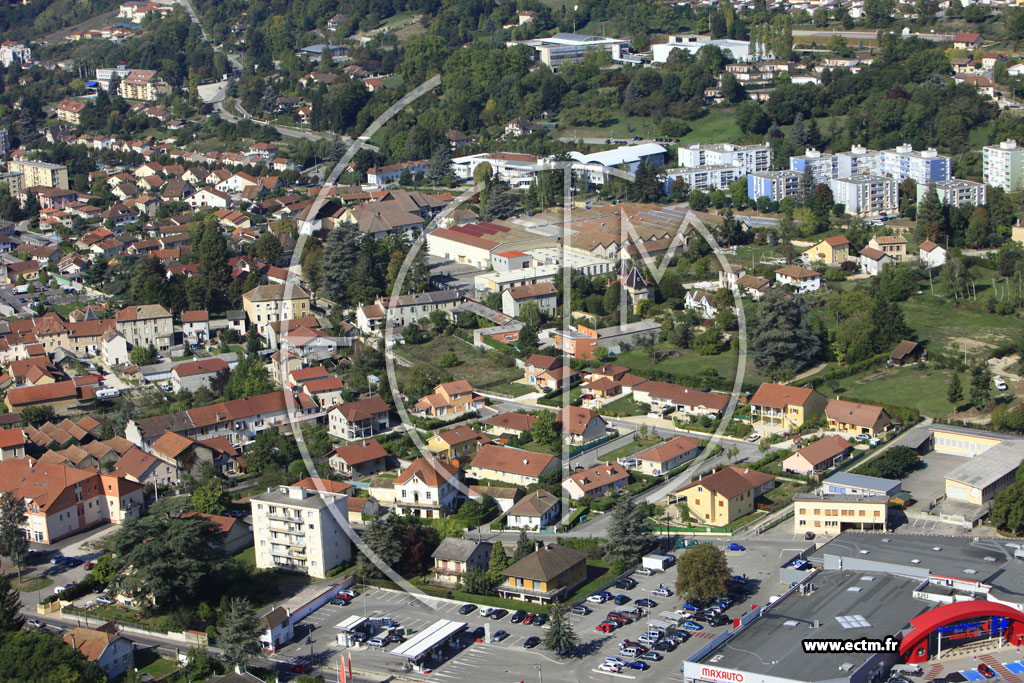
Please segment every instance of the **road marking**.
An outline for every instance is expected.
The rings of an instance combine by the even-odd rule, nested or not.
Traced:
[[[635,679],[635,676],[632,676],[620,673],[616,673],[604,671],[598,669],[594,669],[593,672],[599,674],[607,675],[612,676],[629,679]]]

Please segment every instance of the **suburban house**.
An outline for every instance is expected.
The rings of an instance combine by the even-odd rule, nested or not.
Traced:
[[[577,377],[577,373],[564,363],[563,356],[556,357],[539,354],[533,354],[525,361],[524,376],[528,383],[537,386],[546,391],[550,391],[568,386]]]
[[[796,264],[792,264],[776,270],[775,269],[776,281],[781,285],[788,285],[794,287],[798,293],[800,293],[819,290],[821,285],[820,273]]]
[[[24,431],[20,428],[0,429],[0,461],[7,460],[13,458],[25,458],[25,448],[27,441]]]
[[[774,487],[775,477],[758,471],[731,466],[720,470],[690,483],[675,492],[685,496],[689,512],[698,520],[712,526],[724,526],[756,510],[756,498]]]
[[[492,546],[491,542],[448,537],[443,539],[432,554],[434,562],[432,579],[437,582],[447,584],[458,584],[469,570],[477,570],[486,571],[489,565]]]
[[[624,488],[629,482],[629,475],[627,471],[615,463],[600,463],[588,469],[575,471],[563,480],[562,485],[563,491],[573,500],[578,500],[584,497],[597,498]]]
[[[436,460],[432,462],[424,458],[418,458],[400,473],[394,481],[394,503],[396,515],[411,516],[433,519],[446,517],[457,509],[459,494],[456,484],[459,479],[459,469]]]
[[[837,265],[845,262],[851,258],[851,246],[847,237],[840,235],[825,238],[802,252],[802,259],[807,263],[821,262],[827,265]]]
[[[826,404],[825,412],[830,429],[838,431],[848,436],[854,436],[863,434],[873,437],[884,431],[891,421],[885,410],[879,406],[870,405],[833,399]]]
[[[310,315],[310,295],[300,286],[293,283],[287,284],[273,284],[261,285],[243,294],[243,309],[251,325],[255,325],[260,336],[266,336],[266,328],[270,323],[301,318]]]
[[[496,415],[483,421],[484,424],[489,426],[489,433],[496,437],[519,437],[531,430],[536,419],[535,415],[528,413],[506,412]]]
[[[504,483],[527,486],[539,483],[540,477],[545,473],[558,470],[560,466],[560,459],[548,454],[487,444],[480,451],[469,464],[466,476],[479,480],[490,480]]]
[[[904,237],[898,236],[893,236],[875,235],[869,241],[867,246],[882,252],[894,262],[900,262],[906,260],[907,256],[907,241]]]
[[[390,423],[389,413],[390,409],[387,403],[377,395],[336,405],[328,412],[328,431],[330,435],[351,441],[370,437],[388,430]]]
[[[224,551],[228,555],[235,555],[254,544],[254,538],[251,529],[239,518],[223,515],[207,514],[192,512],[181,512],[180,518],[200,517],[216,525],[219,531],[219,539]]]
[[[379,441],[373,438],[337,447],[329,453],[328,461],[332,469],[346,476],[355,477],[363,477],[372,475],[387,469],[388,454]]]
[[[892,366],[899,367],[913,363],[922,359],[926,354],[924,347],[918,343],[908,340],[902,340],[893,350],[890,354],[889,358],[889,362]]]
[[[482,408],[485,403],[485,399],[474,392],[471,384],[465,380],[458,380],[437,385],[434,389],[434,392],[420,399],[414,406],[415,411],[429,417],[451,417]]]
[[[181,316],[184,340],[192,344],[200,344],[206,342],[210,337],[209,313],[205,310],[195,310],[191,311],[182,311]]]
[[[804,446],[782,461],[782,468],[784,472],[792,472],[804,475],[810,475],[826,471],[843,461],[851,451],[851,444],[844,437],[834,435],[824,437]]]
[[[882,271],[885,265],[893,261],[888,255],[877,249],[867,246],[865,246],[857,257],[858,266],[863,273],[873,276],[879,275]]]
[[[547,604],[564,598],[587,580],[586,555],[579,551],[554,544],[548,544],[500,572],[505,578],[504,582],[497,587],[499,597],[540,604]]]
[[[172,345],[174,334],[173,317],[171,311],[161,305],[152,304],[140,306],[128,306],[120,310],[115,317],[116,331],[124,337],[132,347],[153,345],[158,351],[165,351]]]
[[[514,529],[539,529],[555,525],[558,521],[561,508],[559,498],[544,489],[538,489],[524,497],[509,510],[506,519],[506,527]]]
[[[769,383],[764,382],[750,399],[751,415],[754,423],[785,430],[797,429],[807,420],[821,414],[824,410],[827,400],[823,395],[809,388]]]
[[[478,451],[480,447],[487,439],[485,435],[466,426],[432,435],[426,444],[427,449],[435,456],[450,461],[457,458],[471,456]]]
[[[270,653],[290,642],[294,639],[294,628],[288,608],[281,606],[277,606],[258,618],[260,628],[258,640],[263,650]]]
[[[569,405],[558,412],[555,422],[561,426],[561,431],[566,442],[573,445],[580,445],[589,443],[605,436],[607,432],[607,426],[603,418],[591,409]]]
[[[712,295],[704,289],[687,290],[684,300],[684,305],[686,309],[695,311],[705,320],[713,318],[719,311],[712,301]]]
[[[623,466],[640,471],[641,473],[656,476],[660,476],[680,466],[696,457],[700,450],[700,443],[695,439],[684,436],[678,436],[663,444],[624,459],[620,462]]]
[[[505,513],[523,497],[522,490],[514,486],[493,486],[471,485],[469,488],[469,499],[481,502],[484,495],[490,496],[498,505],[500,512]]]
[[[117,626],[109,621],[96,628],[77,626],[63,633],[64,642],[79,652],[88,660],[97,664],[109,680],[119,677],[135,667],[133,643],[121,635]]]
[[[945,248],[930,240],[926,240],[919,245],[919,252],[918,256],[920,261],[930,268],[939,267],[945,264],[947,257],[947,252]]]
[[[689,416],[706,415],[710,417],[719,417],[727,407],[730,397],[725,394],[700,391],[680,385],[658,381],[644,381],[632,388],[632,396],[636,401],[650,405],[654,409],[661,411],[677,409]]]
[[[212,380],[221,372],[229,370],[229,364],[221,358],[209,358],[177,364],[171,371],[171,386],[175,392],[186,390],[194,392],[203,387],[210,388]]]
[[[557,307],[557,289],[551,282],[541,283],[511,287],[503,291],[501,296],[502,304],[502,312],[506,315],[517,317],[521,311],[524,304],[531,301],[536,303],[541,314],[552,315]]]

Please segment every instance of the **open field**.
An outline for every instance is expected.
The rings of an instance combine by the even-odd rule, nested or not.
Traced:
[[[522,372],[515,367],[503,367],[496,362],[495,353],[487,354],[456,338],[435,338],[425,343],[417,345],[400,345],[395,348],[395,352],[400,356],[414,363],[421,362],[436,367],[437,359],[446,352],[454,351],[460,361],[458,365],[446,369],[454,379],[466,379],[476,388],[498,383],[507,383],[522,376]]]
[[[849,400],[888,404],[917,409],[924,415],[931,417],[945,416],[952,412],[952,406],[946,399],[946,389],[951,376],[951,372],[930,366],[881,369],[841,380],[838,387],[842,392],[841,397],[845,400]]]
[[[983,346],[995,346],[1018,339],[1024,329],[1024,322],[1018,316],[999,316],[984,309],[982,304],[967,304],[954,307],[948,300],[930,295],[926,285],[923,293],[901,304],[908,325],[916,334],[918,339],[924,341],[928,348],[937,351],[963,353],[965,340],[969,354]],[[978,285],[979,301],[983,299],[984,280],[979,278]]]
[[[641,350],[634,350],[620,354],[613,359],[614,363],[627,367],[633,372],[642,376],[648,376],[652,370],[658,370],[678,376],[694,377],[707,369],[713,370],[731,383],[735,376],[739,352],[730,350],[714,356],[703,356],[691,349],[679,349],[664,342],[655,348],[669,355],[654,364],[649,355]],[[765,379],[757,373],[748,357],[744,380],[745,384],[758,384]],[[694,387],[701,389],[706,387]]]

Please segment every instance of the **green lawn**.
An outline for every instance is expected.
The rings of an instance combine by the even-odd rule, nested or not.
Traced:
[[[250,567],[255,568],[255,546],[250,547],[233,556],[235,560]]]
[[[535,392],[535,388],[528,385],[513,383],[502,383],[487,387],[487,393],[497,393],[506,395],[516,397]]]
[[[135,650],[135,667],[139,674],[147,674],[158,680],[168,676],[176,671],[178,667],[174,661],[160,657],[155,648],[140,649]]]
[[[638,402],[630,396],[624,396],[604,405],[598,412],[602,415],[606,415],[614,417],[627,417],[647,414],[647,406]]]
[[[553,450],[553,449],[546,445],[541,444],[534,441],[531,441],[518,447],[522,449],[551,455],[561,455]]]
[[[721,388],[731,388],[731,383],[735,377],[738,358],[738,352],[730,350],[714,356],[703,356],[695,351],[687,349],[679,349],[665,342],[655,347],[668,355],[655,364],[644,350],[634,350],[619,354],[612,362],[629,368],[632,372],[642,376],[647,376],[654,369],[669,373],[681,379],[694,378],[706,369],[712,369],[727,381]],[[755,370],[748,354],[748,359],[744,379],[745,384],[758,385],[763,379]],[[701,389],[706,387],[694,387]]]
[[[682,144],[698,142],[707,143],[732,142],[742,137],[742,133],[735,119],[735,109],[713,109],[705,116],[699,119],[687,121],[692,131],[678,141]]]
[[[27,578],[18,583],[15,575],[12,580],[12,586],[16,589],[22,592],[32,592],[41,590],[52,586],[54,582],[52,579],[40,577],[34,578]]]
[[[901,304],[907,324],[931,350],[954,352],[962,354],[964,341],[968,341],[968,352],[977,351],[978,344],[994,346],[1019,338],[1024,328],[1024,322],[1017,316],[1000,316],[986,311],[981,303],[962,304],[955,308],[951,302],[943,297],[932,296],[925,284],[922,295],[915,295],[908,301]],[[991,288],[988,274],[978,277],[977,284],[979,302],[990,296],[986,290]]]
[[[639,439],[621,447],[602,455],[598,456],[598,460],[604,462],[615,461],[622,458],[626,458],[635,454],[653,447],[661,443],[661,439]]]
[[[628,116],[619,109],[611,113],[617,121],[608,127],[587,127],[559,124],[557,132],[559,137],[575,136],[581,138],[629,139],[635,135],[647,138],[658,137],[665,137],[649,117]],[[735,121],[735,109],[712,109],[706,116],[686,122],[692,130],[685,136],[678,139],[680,143],[702,142],[709,143],[735,141],[742,137],[742,133]]]
[[[466,379],[476,388],[486,387],[493,384],[507,383],[522,376],[522,371],[513,366],[505,367],[496,362],[495,353],[486,353],[461,340],[448,337],[437,337],[423,344],[415,345],[400,345],[395,347],[395,353],[415,363],[420,362],[435,366],[439,357],[449,351],[454,351],[459,360],[459,364],[445,369],[455,379]]]
[[[952,407],[946,399],[946,388],[951,376],[949,371],[930,366],[922,367],[911,366],[903,368],[888,368],[841,380],[838,387],[844,400],[872,402],[918,409],[924,416],[939,417],[947,415],[952,411]]]

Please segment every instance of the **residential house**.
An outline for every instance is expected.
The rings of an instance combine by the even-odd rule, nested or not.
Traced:
[[[884,431],[891,423],[891,419],[882,407],[840,400],[834,399],[828,401],[824,411],[828,421],[829,429],[838,431],[847,436],[867,435],[873,437]]]
[[[294,626],[289,609],[283,606],[276,606],[258,618],[260,628],[258,640],[261,648],[266,652],[271,653],[294,640]],[[251,683],[246,679],[228,681],[224,683]],[[283,538],[288,539],[287,535],[281,534]],[[236,670],[236,675],[242,676]],[[292,569],[292,567],[283,567],[287,569]]]
[[[124,453],[116,463],[114,473],[138,483],[147,488],[154,486],[175,486],[179,484],[178,469],[176,465],[157,458],[136,447],[132,446],[128,451]]]
[[[456,510],[460,496],[457,484],[460,474],[458,468],[436,460],[418,458],[399,474],[394,481],[394,509],[397,515],[434,519],[447,517]]]
[[[205,310],[196,310],[192,311],[185,311],[181,313],[184,340],[188,343],[196,345],[205,343],[210,337],[209,313]]]
[[[453,585],[461,582],[467,571],[473,570],[486,571],[489,565],[492,546],[492,542],[449,537],[445,537],[431,555],[434,562],[432,572],[434,581],[445,584]]]
[[[228,371],[231,367],[225,360],[218,358],[208,358],[195,361],[181,363],[174,366],[171,372],[171,386],[176,393],[185,390],[194,392],[203,387],[209,389],[214,379],[219,373]]]
[[[489,441],[485,435],[466,426],[434,434],[426,443],[426,447],[434,456],[447,461],[468,459],[480,449],[482,443]]]
[[[544,489],[538,489],[524,497],[509,510],[505,522],[506,527],[513,529],[520,529],[537,530],[555,525],[558,521],[561,510],[559,498]]]
[[[600,463],[587,469],[578,470],[567,476],[562,483],[563,492],[572,500],[578,500],[585,497],[598,498],[607,494],[612,494],[626,487],[629,482],[629,475],[627,471],[615,463]]]
[[[128,306],[120,310],[115,317],[116,331],[123,336],[132,347],[153,345],[158,351],[166,351],[173,344],[174,332],[173,314],[165,307],[158,304],[151,304],[140,306]]]
[[[859,267],[862,272],[872,276],[876,276],[880,275],[885,265],[892,262],[890,256],[879,250],[869,246],[865,246],[857,256],[857,260]]]
[[[867,246],[882,252],[888,256],[893,262],[898,263],[907,259],[907,240],[900,236],[875,235],[870,239]]]
[[[678,436],[655,447],[621,460],[620,464],[631,469],[637,470],[644,474],[655,476],[663,475],[696,458],[700,451],[700,443],[695,439],[684,436]]]
[[[96,628],[77,626],[63,633],[64,642],[80,653],[88,660],[98,665],[109,680],[121,676],[135,667],[133,643],[121,635],[117,626],[113,622],[109,621]]]
[[[685,494],[688,510],[698,520],[712,526],[723,526],[755,511],[757,498],[773,488],[775,477],[758,471],[731,466],[705,476],[677,490],[676,494]]]
[[[824,437],[802,447],[782,461],[782,468],[784,472],[792,472],[804,475],[811,475],[827,471],[846,459],[852,448],[850,442],[841,436],[832,435]]]
[[[947,256],[947,252],[945,248],[930,240],[926,240],[919,245],[919,252],[918,257],[927,267],[932,268],[940,267],[946,263]]]
[[[466,380],[457,380],[437,385],[432,394],[425,396],[414,404],[414,410],[428,417],[452,417],[483,408],[485,404],[485,399],[473,391],[472,385]]]
[[[550,391],[560,388],[564,388],[571,384],[577,377],[577,373],[564,363],[562,356],[555,357],[538,354],[533,354],[526,360],[524,369],[526,382],[535,385],[546,391]]]
[[[545,604],[564,599],[587,580],[586,555],[579,551],[554,544],[547,544],[535,552],[510,566],[501,572],[506,580],[496,588],[501,598],[519,600],[530,603]]]
[[[543,474],[557,470],[560,466],[560,459],[548,454],[488,444],[483,446],[470,463],[467,472],[467,476],[479,480],[486,480],[525,486],[537,484]]]
[[[798,293],[816,291],[820,289],[821,285],[820,273],[798,265],[792,264],[779,269],[775,270],[776,280],[780,285],[788,285],[794,287]]]
[[[983,39],[982,34],[969,32],[962,32],[956,34],[953,38],[953,48],[959,50],[972,50],[981,46]]]
[[[653,298],[653,286],[645,280],[638,268],[634,266],[626,273],[626,264],[624,261],[620,269],[620,276],[617,281],[621,287],[621,291],[630,310],[635,310],[641,301],[648,300]]]
[[[226,555],[233,556],[254,544],[253,533],[241,519],[224,515],[198,513],[189,511],[180,513],[181,518],[199,517],[216,525],[219,531],[219,540]]]
[[[328,377],[308,381],[302,384],[302,391],[314,399],[321,409],[328,409],[343,402],[344,382],[338,377]]]
[[[851,259],[851,248],[850,241],[844,235],[838,235],[825,238],[802,252],[802,259],[808,263],[820,262],[832,266],[841,264]]]
[[[82,102],[71,100],[63,100],[57,105],[55,110],[58,120],[64,121],[73,125],[80,125],[80,113],[85,109],[86,104]]]
[[[704,320],[714,318],[718,311],[717,307],[712,303],[712,295],[704,289],[693,289],[688,290],[684,298],[684,307],[689,310],[695,310]]]
[[[490,426],[489,433],[497,437],[520,437],[525,433],[531,430],[536,419],[536,416],[530,413],[504,412],[496,415],[483,421],[483,424]]]
[[[542,314],[552,315],[557,307],[557,288],[550,282],[525,285],[507,288],[501,293],[502,311],[505,315],[515,317],[519,315],[524,304],[528,302],[534,302]]]
[[[243,294],[243,308],[250,324],[256,326],[259,334],[265,336],[267,327],[270,323],[304,317],[310,314],[310,294],[299,285],[290,283],[288,284],[273,284],[261,285]]]
[[[757,391],[750,399],[751,415],[754,424],[767,425],[772,428],[787,430],[798,429],[805,421],[823,413],[827,401],[825,397],[811,388],[776,384],[766,382],[761,384]]]
[[[381,397],[377,395],[336,405],[328,413],[328,431],[330,435],[350,441],[367,438],[386,431],[390,428],[389,406]]]
[[[13,458],[24,458],[26,455],[25,449],[27,441],[24,431],[19,428],[10,428],[0,430],[0,461],[7,460]]]
[[[357,442],[337,447],[328,454],[328,461],[332,469],[346,476],[353,477],[365,477],[386,470],[389,456],[379,441],[372,439]]]
[[[594,411],[590,409],[569,405],[558,412],[556,419],[556,423],[560,424],[563,437],[567,443],[574,445],[581,445],[589,443],[605,436],[607,432],[607,426],[603,418]]]

